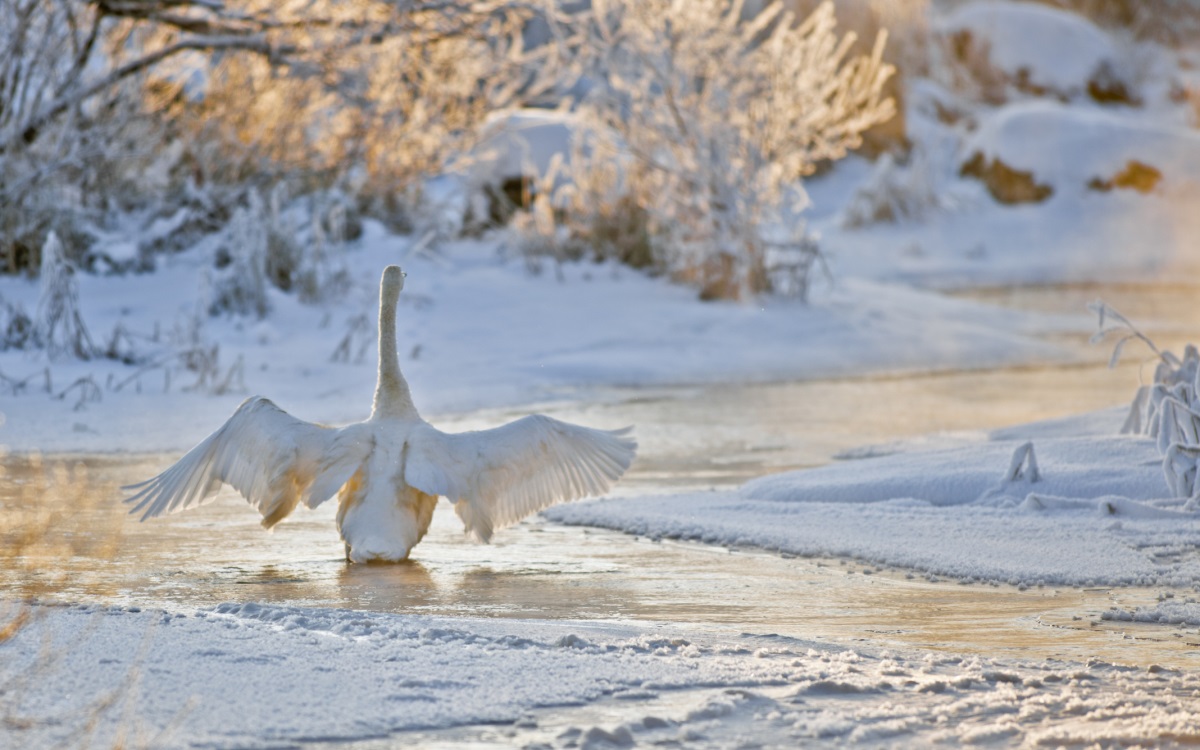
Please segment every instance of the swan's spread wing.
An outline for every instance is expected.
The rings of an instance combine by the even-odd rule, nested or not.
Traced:
[[[255,397],[245,400],[226,423],[161,474],[145,482],[124,488],[137,491],[125,501],[135,504],[130,513],[142,513],[142,519],[178,511],[208,502],[224,482],[236,488],[263,516],[263,525],[268,529],[283,518],[302,500],[312,508],[324,501],[349,479],[370,449],[370,442],[352,428],[338,430],[316,425],[292,417],[265,398]]]
[[[513,523],[530,514],[555,503],[603,493],[626,471],[635,456],[636,444],[629,430],[605,431],[570,424],[537,414],[491,430],[458,434],[445,434],[423,423],[410,434],[404,476],[406,483],[428,494],[441,495],[455,502],[456,510],[470,534],[483,541],[489,540],[493,530]]]

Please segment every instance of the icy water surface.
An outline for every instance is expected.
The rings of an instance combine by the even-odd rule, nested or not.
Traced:
[[[204,607],[230,600],[457,616],[670,622],[705,629],[913,647],[1034,659],[1055,658],[1200,667],[1200,639],[1194,631],[1099,621],[1104,610],[1152,604],[1158,592],[1132,589],[1018,589],[929,581],[848,561],[785,558],[772,553],[647,540],[607,531],[559,526],[535,519],[499,533],[489,547],[467,543],[448,504],[440,506],[430,533],[405,565],[346,566],[334,527],[332,502],[314,512],[299,511],[273,534],[264,533],[241,499],[228,492],[211,506],[141,524],[122,515],[117,486],[156,474],[175,456],[6,458],[0,498],[6,508],[37,502],[53,523],[101,536],[116,526],[122,540],[114,552],[101,546],[51,567],[32,560],[0,572],[3,588],[68,600],[97,600],[136,606]],[[768,385],[611,392],[589,403],[547,407],[552,416],[602,426],[636,424],[641,456],[620,490],[626,493],[733,486],[764,473],[825,463],[846,448],[931,432],[986,429],[1076,413],[1127,402],[1139,378],[1136,357],[1113,372],[1104,367],[1108,352],[1094,349],[1092,365]],[[491,426],[523,413],[499,410],[434,421],[450,431]],[[1200,321],[1175,318],[1147,328],[1172,346],[1200,329]],[[1022,305],[1060,303],[1070,295],[1060,290],[1031,296],[995,293],[996,301]]]

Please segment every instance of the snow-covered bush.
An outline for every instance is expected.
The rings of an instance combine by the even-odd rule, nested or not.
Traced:
[[[183,217],[168,231],[144,244],[142,257],[115,270],[151,267],[153,253],[194,243],[199,235],[224,229],[247,186],[265,193],[285,182],[292,194],[322,197],[328,190],[346,196],[345,227],[364,209],[403,228],[415,187],[471,139],[479,123],[495,109],[520,105],[558,81],[551,48],[527,50],[521,32],[540,10],[533,4],[503,0],[462,3],[317,0],[296,5],[261,0],[215,3],[204,0],[155,0],[116,4],[77,0],[13,0],[0,11],[0,173],[0,272],[37,271],[40,240],[54,228],[79,268],[94,230],[118,212],[141,210],[157,219]]]
[[[851,228],[866,226],[874,223],[924,219],[937,212],[951,208],[955,205],[949,194],[939,188],[935,167],[925,149],[914,147],[905,158],[900,159],[888,153],[878,159],[870,179],[855,192],[843,214],[843,225]]]
[[[212,58],[199,66],[204,79],[203,96],[186,97],[187,70],[173,76],[170,84],[179,100],[178,121],[188,135],[191,167],[207,181],[222,183],[287,181],[296,195],[333,189],[351,198],[358,209],[402,230],[410,229],[423,180],[442,171],[452,156],[468,148],[486,117],[497,110],[522,106],[559,81],[551,48],[527,50],[520,34],[535,12],[535,4],[498,0],[469,3],[416,2],[399,4],[376,0],[353,3],[319,0],[285,11],[276,3],[253,3],[289,19],[287,39],[301,50],[302,63],[284,70],[270,57],[247,55]]]
[[[338,194],[332,192],[322,199],[312,198],[310,208],[310,230],[301,251],[301,256],[296,276],[296,286],[301,300],[307,302],[319,302],[343,296],[350,287],[350,275],[345,258],[347,243],[361,232],[361,223],[351,227],[350,218],[352,210]]]
[[[38,303],[33,323],[33,340],[38,347],[46,350],[50,356],[66,355],[85,360],[95,356],[96,350],[79,310],[79,295],[75,272],[64,254],[63,245],[55,233],[51,232],[41,250],[40,289]]]
[[[0,351],[11,349],[23,349],[32,342],[33,332],[33,321],[19,304],[3,301],[0,310]]]
[[[651,221],[647,208],[630,190],[626,178],[631,162],[615,133],[573,116],[565,151],[540,156],[547,166],[529,185],[528,210],[517,213],[511,220],[522,252],[534,267],[543,256],[559,261],[585,258],[611,259],[639,269],[660,270],[651,237]]]
[[[356,218],[352,229],[349,216],[353,211],[346,198],[335,191],[322,192],[289,202],[285,185],[278,182],[265,202],[252,196],[249,207],[252,213],[258,212],[266,235],[266,246],[263,265],[266,279],[270,285],[285,292],[296,292],[303,302],[318,302],[344,291],[348,274],[343,255],[347,241],[354,235],[361,233],[361,225]],[[230,233],[237,231],[237,227],[231,224]]]
[[[265,211],[261,200],[255,192],[250,192],[247,206],[237,208],[230,221],[224,245],[218,259],[219,270],[212,286],[212,297],[209,309],[210,314],[229,313],[241,315],[253,314],[261,318],[269,311],[269,302],[267,295],[267,262],[270,249]]]
[[[145,117],[134,68],[127,77],[107,77],[126,60],[124,44],[133,40],[108,33],[117,27],[95,3],[82,0],[12,0],[0,9],[0,144],[0,273],[36,273],[41,264],[38,254],[43,239],[51,229],[57,233],[69,258],[79,264],[92,240],[91,226],[115,209],[127,208],[139,201],[138,179],[167,134],[161,123]]]
[[[1175,497],[1191,498],[1190,507],[1200,507],[1200,393],[1200,353],[1194,345],[1188,345],[1181,359],[1169,352],[1161,353],[1152,384],[1140,387],[1131,406],[1123,431],[1146,435],[1155,439],[1159,450],[1164,456],[1163,467],[1168,486]]]
[[[285,292],[295,292],[302,301],[314,303],[337,297],[348,289],[350,276],[345,257],[347,242],[362,229],[360,224],[350,225],[348,202],[335,192],[328,192],[287,203],[286,192],[277,186],[266,202],[253,189],[247,193],[243,205],[235,208],[216,254],[209,314],[224,313],[263,316],[269,311],[268,288],[273,287]]]
[[[885,83],[884,94],[898,102],[895,117],[864,131],[861,152],[872,157],[886,153],[903,153],[911,143],[907,120],[906,101],[911,83],[928,74],[931,61],[931,0],[835,0],[839,28],[853,33],[858,41],[851,47],[850,54],[870,53],[869,46],[881,32],[887,32],[887,42],[883,59],[895,68],[894,75]],[[824,0],[784,0],[785,7],[799,18],[808,17]]]
[[[1159,360],[1152,382],[1139,388],[1122,429],[1122,433],[1144,435],[1155,439],[1159,451],[1163,456],[1163,469],[1168,487],[1175,497],[1189,498],[1188,509],[1200,509],[1200,352],[1195,345],[1187,345],[1181,358],[1168,351],[1162,351],[1124,316],[1101,301],[1090,306],[1098,313],[1100,330],[1096,335],[1097,340],[1114,330],[1123,334],[1115,346],[1110,363],[1115,365],[1126,343],[1135,340],[1140,341],[1152,350]],[[1108,318],[1117,322],[1115,328],[1105,328]]]
[[[571,159],[572,176],[594,171],[598,164],[622,162],[618,177],[590,187],[586,180],[575,179],[573,205],[588,208],[584,215],[566,217],[578,227],[598,226],[597,214],[613,213],[617,201],[630,201],[642,210],[653,266],[697,287],[705,298],[741,298],[776,288],[775,279],[784,271],[793,290],[803,296],[817,251],[798,217],[808,201],[799,181],[823,160],[837,159],[860,143],[862,131],[893,116],[894,105],[882,92],[892,68],[882,62],[883,34],[868,55],[849,57],[853,36],[838,37],[832,2],[823,3],[805,20],[799,21],[778,2],[769,2],[756,14],[738,0],[614,0],[596,3],[570,43],[593,87],[580,112],[596,123],[586,158]]]

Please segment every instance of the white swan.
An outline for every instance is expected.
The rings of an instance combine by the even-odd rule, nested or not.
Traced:
[[[397,265],[383,271],[380,289],[378,381],[370,419],[338,429],[317,425],[294,418],[263,397],[248,398],[225,424],[160,475],[124,489],[137,491],[125,501],[136,504],[131,513],[142,512],[142,520],[206,503],[225,482],[235,488],[263,515],[262,525],[270,530],[300,503],[312,508],[338,493],[337,525],[350,562],[403,561],[427,531],[439,495],[450,499],[468,534],[485,543],[496,530],[552,504],[605,492],[628,468],[637,450],[629,429],[605,431],[569,424],[541,415],[529,416],[495,429],[457,434],[442,433],[419,416],[399,366],[396,345],[395,310],[405,275]]]

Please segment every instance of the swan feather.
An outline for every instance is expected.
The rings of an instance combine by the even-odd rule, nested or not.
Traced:
[[[630,428],[608,431],[570,424],[542,415],[532,415],[494,429],[454,434],[442,432],[423,422],[410,433],[404,482],[428,494],[445,496],[452,502],[468,533],[486,543],[494,531],[553,504],[605,493],[632,463],[637,443],[630,435]]]
[[[339,430],[296,419],[264,397],[252,397],[243,402],[229,420],[172,466],[152,479],[124,488],[137,491],[125,501],[134,504],[131,513],[141,513],[141,520],[210,503],[223,482],[232,486],[263,516],[263,525],[269,528],[288,514],[300,501],[312,508],[329,498],[346,482],[369,451],[371,443],[351,428]]]

